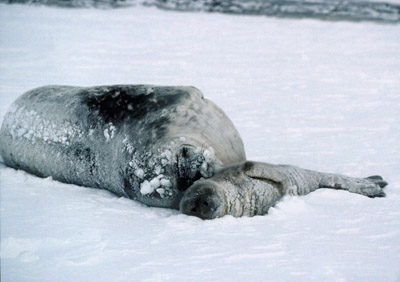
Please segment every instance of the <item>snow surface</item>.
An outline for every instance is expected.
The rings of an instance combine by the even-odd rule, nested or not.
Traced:
[[[303,197],[287,197],[265,216],[237,219],[229,216],[209,221],[183,215],[173,210],[148,207],[102,190],[85,188],[40,178],[0,165],[1,205],[1,281],[301,281],[400,281],[400,26],[369,23],[328,22],[198,13],[180,13],[140,7],[112,10],[76,10],[0,4],[0,121],[11,103],[22,93],[32,88],[48,84],[60,84],[85,86],[124,83],[135,84],[194,85],[224,110],[233,121],[243,138],[249,159],[277,163],[288,163],[310,169],[346,174],[357,178],[379,173],[391,184],[386,188],[387,198],[372,199],[343,191],[322,189]]]

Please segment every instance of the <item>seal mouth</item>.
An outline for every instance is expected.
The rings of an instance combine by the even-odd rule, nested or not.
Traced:
[[[214,191],[213,187],[208,187],[210,186],[199,184],[201,185],[195,185],[189,188],[186,192],[180,203],[180,211],[185,214],[194,216],[198,217],[202,219],[213,219],[218,217],[219,211],[222,204],[221,200],[218,196]]]

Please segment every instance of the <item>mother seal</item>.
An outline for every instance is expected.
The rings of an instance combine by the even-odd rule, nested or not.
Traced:
[[[219,107],[205,98],[199,90],[193,87],[168,87],[148,85],[115,85],[94,87],[46,86],[29,91],[16,100],[5,116],[0,133],[0,153],[6,165],[24,170],[42,177],[50,176],[59,181],[86,186],[106,189],[119,195],[137,200],[150,206],[174,208],[178,209],[183,192],[197,179],[211,177],[218,168],[246,159],[243,144],[239,134],[232,123]]]

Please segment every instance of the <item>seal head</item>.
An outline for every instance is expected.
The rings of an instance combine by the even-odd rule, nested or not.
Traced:
[[[186,191],[180,203],[180,211],[185,214],[190,215],[196,216],[202,219],[212,219],[223,216],[225,213],[225,208],[222,191],[223,187],[214,181],[202,179],[196,182]]]

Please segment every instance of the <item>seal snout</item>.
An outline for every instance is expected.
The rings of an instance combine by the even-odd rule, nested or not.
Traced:
[[[203,219],[212,219],[218,217],[218,211],[220,210],[221,202],[217,195],[214,192],[212,188],[205,186],[201,185],[197,185],[197,186],[189,188],[182,199],[180,205],[180,211],[185,214],[190,215],[196,216]]]

